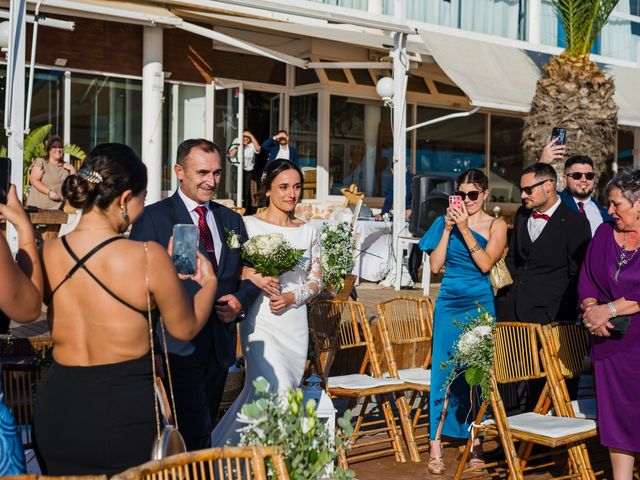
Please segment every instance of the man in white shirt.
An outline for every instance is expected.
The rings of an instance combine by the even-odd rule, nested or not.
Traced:
[[[251,182],[256,180],[253,177],[256,155],[261,152],[261,146],[254,136],[249,130],[245,130],[243,134],[242,144],[243,148],[242,162],[243,174],[243,205],[247,210],[247,214],[252,214],[254,209],[257,205],[257,198],[252,198],[251,191]],[[240,138],[235,138],[228,150],[229,158],[234,159],[238,158],[238,151],[240,147]]]
[[[592,159],[587,156],[577,155],[568,158],[565,163],[563,178],[566,188],[558,194],[562,201],[573,210],[585,215],[589,222],[592,236],[601,223],[613,220],[606,210],[592,195],[596,185],[597,177]],[[553,154],[565,146],[556,146],[553,150],[548,144],[544,150],[539,162],[548,164],[559,157]]]
[[[289,144],[289,137],[286,130],[280,130],[277,134],[270,138],[269,138],[262,143],[262,148],[267,152],[268,156],[267,163],[277,159],[284,159],[289,160],[299,166],[297,152],[296,148]]]

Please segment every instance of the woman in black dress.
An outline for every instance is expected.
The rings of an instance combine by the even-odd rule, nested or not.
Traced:
[[[168,333],[180,340],[189,340],[197,334],[209,318],[218,282],[209,261],[198,253],[198,271],[192,279],[202,286],[191,305],[184,291],[167,251],[157,243],[146,243],[129,240],[122,235],[143,211],[147,180],[146,167],[129,147],[119,144],[102,144],[93,149],[76,176],[66,178],[62,192],[72,206],[83,210],[82,220],[73,232],[61,238],[45,242],[41,252],[45,281],[45,296],[54,348],[53,353],[54,363],[39,387],[34,422],[36,450],[44,473],[51,475],[113,474],[149,460],[156,427],[147,309],[147,282],[151,298],[151,307],[159,309]]]

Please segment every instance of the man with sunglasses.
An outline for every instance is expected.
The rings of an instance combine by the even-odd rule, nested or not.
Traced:
[[[495,303],[499,321],[518,321],[544,324],[556,321],[575,321],[576,309],[576,292],[575,283],[591,233],[585,217],[576,212],[561,201],[556,191],[557,176],[552,166],[541,163],[537,163],[525,169],[521,174],[520,188],[523,205],[516,213],[507,256],[505,260],[514,281],[512,285],[500,291]]]
[[[576,155],[567,159],[564,165],[564,172],[563,179],[566,186],[565,190],[559,193],[561,200],[572,209],[586,216],[590,224],[592,236],[601,223],[613,220],[604,207],[592,196],[596,183],[596,177],[592,159],[587,156]],[[542,163],[549,163],[550,156],[543,154],[539,161]]]
[[[505,261],[513,280],[512,284],[498,292],[495,302],[497,321],[504,321],[546,324],[558,321],[565,322],[575,322],[577,314],[577,284],[578,276],[591,235],[589,224],[585,218],[561,201],[556,191],[557,176],[553,167],[544,163],[537,163],[523,170],[520,181],[520,188],[523,205],[516,213]],[[533,381],[518,387],[518,405],[510,405],[523,411],[531,411],[543,388],[543,383]]]

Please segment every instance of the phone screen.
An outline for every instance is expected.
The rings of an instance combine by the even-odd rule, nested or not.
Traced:
[[[10,158],[6,157],[0,157],[0,203],[5,204],[7,201],[7,197],[11,182],[11,162]]]
[[[196,256],[198,245],[199,232],[197,226],[193,224],[175,224],[173,230],[173,250],[172,259],[178,273],[186,275],[194,275],[196,272]]]
[[[556,145],[565,145],[566,143],[566,135],[567,133],[565,128],[556,127],[552,129],[551,138],[556,138]]]
[[[462,199],[460,195],[450,195],[449,198],[449,205],[453,207],[453,208],[462,209]]]

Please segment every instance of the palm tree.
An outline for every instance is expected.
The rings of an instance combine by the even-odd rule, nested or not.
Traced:
[[[589,156],[594,160],[596,172],[600,176],[606,169],[606,162],[615,152],[617,125],[617,107],[613,99],[615,88],[613,78],[600,70],[598,66],[588,58],[597,37],[619,0],[552,0],[562,24],[567,40],[567,47],[560,55],[552,57],[544,67],[542,74],[538,81],[529,116],[525,119],[522,141],[526,164],[533,163],[538,159],[542,148],[549,140],[552,127],[563,127],[567,129],[567,153],[571,155],[580,154]],[[562,165],[554,166],[560,172]]]

